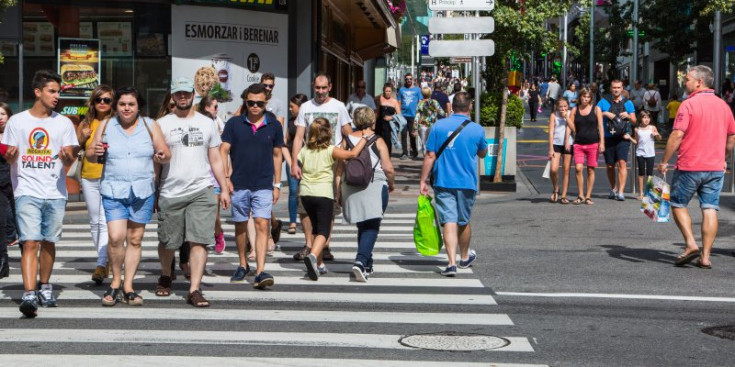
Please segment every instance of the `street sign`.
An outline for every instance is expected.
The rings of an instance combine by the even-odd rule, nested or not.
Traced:
[[[420,38],[421,51],[421,55],[429,55],[429,51],[430,35],[421,35]]]
[[[492,56],[494,53],[494,42],[491,40],[434,40],[429,46],[429,54],[433,57],[461,57],[484,56]]]
[[[453,64],[457,64],[468,63],[472,62],[472,58],[470,57],[453,57],[450,59],[450,63]]]
[[[445,18],[438,18],[434,17],[429,19],[429,31],[433,34],[479,34],[477,33],[486,34],[494,33],[494,17],[467,17]]]
[[[495,4],[495,0],[429,0],[429,9],[433,11],[493,11]]]

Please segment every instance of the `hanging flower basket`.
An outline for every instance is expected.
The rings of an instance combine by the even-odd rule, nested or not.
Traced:
[[[386,2],[389,7],[391,13],[397,23],[400,23],[406,13],[406,0],[386,0]]]

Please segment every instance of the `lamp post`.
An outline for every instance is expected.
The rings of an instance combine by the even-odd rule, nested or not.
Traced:
[[[721,61],[722,57],[721,55],[722,47],[722,22],[721,11],[716,11],[714,17],[714,25],[713,60],[714,84],[715,93],[719,93],[721,91],[722,75],[721,77],[722,65]]]
[[[591,0],[590,13],[590,43],[589,58],[590,56],[589,65],[589,83],[594,82],[595,71],[594,52],[594,35],[595,23],[594,19],[595,11],[595,6],[596,0]]]
[[[638,11],[639,13],[639,0],[634,0],[633,17],[633,48],[631,64],[630,81],[630,85],[634,85],[635,82],[638,78],[637,72],[638,62],[638,28],[637,26],[639,18]]]

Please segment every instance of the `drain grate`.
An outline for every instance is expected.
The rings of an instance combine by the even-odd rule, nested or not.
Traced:
[[[735,340],[735,325],[726,325],[728,326],[723,326],[711,327],[703,329],[702,330],[703,333],[725,339]]]
[[[403,336],[399,341],[402,345],[413,348],[438,351],[464,352],[492,350],[499,349],[510,345],[510,341],[504,338],[482,334],[470,333],[448,332],[419,334]]]

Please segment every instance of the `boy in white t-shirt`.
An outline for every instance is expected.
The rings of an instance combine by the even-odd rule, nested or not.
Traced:
[[[5,158],[11,166],[11,179],[14,191],[18,229],[23,249],[22,253],[21,268],[25,293],[20,304],[20,311],[27,317],[32,318],[37,315],[38,306],[56,307],[56,300],[49,282],[55,257],[55,243],[60,240],[67,196],[65,181],[66,173],[64,167],[72,164],[78,151],[78,144],[73,124],[68,118],[53,111],[59,100],[61,79],[59,75],[49,70],[40,70],[35,73],[32,84],[35,95],[35,102],[30,109],[10,117],[2,141],[8,148]],[[39,262],[37,255],[40,247],[40,292],[36,292],[36,283],[38,274]]]

